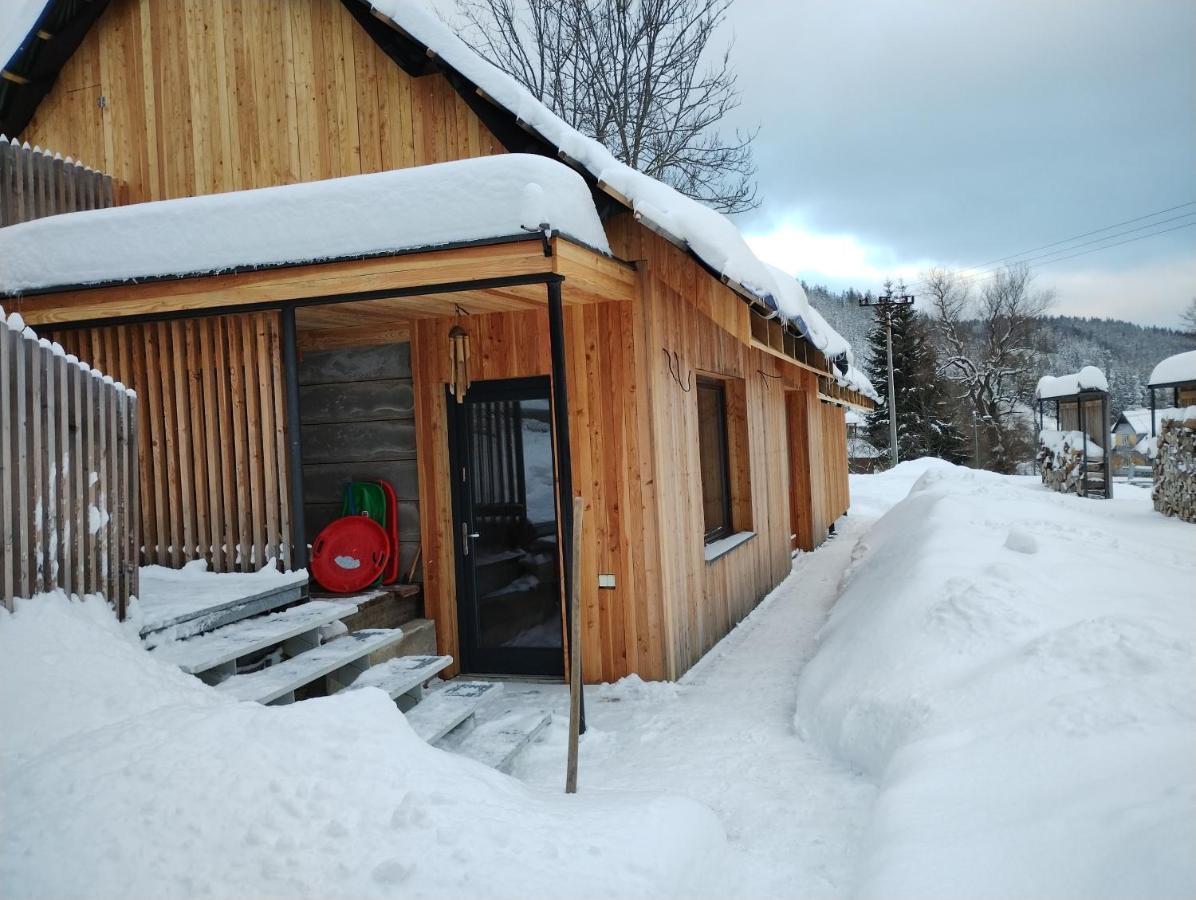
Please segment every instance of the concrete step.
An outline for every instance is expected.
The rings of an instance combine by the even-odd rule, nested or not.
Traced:
[[[495,682],[458,681],[449,683],[425,696],[418,705],[406,713],[407,720],[415,732],[428,743],[433,743],[461,725],[474,714],[482,703],[502,692],[502,685]]]
[[[268,647],[290,641],[293,645],[287,649],[290,655],[297,655],[304,650],[318,645],[318,628],[354,613],[355,607],[337,603],[313,601],[280,612],[238,621],[206,633],[160,645],[152,651],[157,658],[175,664],[185,672],[192,674],[213,673],[214,680],[221,680],[235,674],[232,664],[239,658]]]
[[[384,691],[393,699],[398,699],[401,695],[414,694],[414,699],[419,699],[423,684],[450,665],[453,661],[451,656],[397,656],[383,663],[372,666],[364,671],[348,686],[348,690],[370,687],[377,687]]]
[[[551,721],[552,715],[549,711],[535,710],[531,711],[512,712],[479,725],[454,748],[455,752],[501,771],[506,771],[518,755]]]
[[[369,666],[369,654],[401,641],[401,629],[370,629],[341,636],[327,643],[301,653],[283,662],[252,673],[236,675],[220,683],[216,688],[242,700],[252,700],[262,703],[288,703],[294,700],[294,690],[327,676],[329,694],[353,683]]]

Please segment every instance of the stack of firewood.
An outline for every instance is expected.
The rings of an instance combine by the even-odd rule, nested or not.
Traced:
[[[1152,497],[1155,509],[1169,516],[1175,516],[1189,522],[1196,522],[1196,407],[1188,407],[1183,418],[1170,418],[1163,421],[1159,430],[1157,452],[1153,462],[1154,482]]]
[[[1059,450],[1043,445],[1039,449],[1038,460],[1043,483],[1053,490],[1066,493],[1083,493],[1083,456],[1082,451],[1065,441]]]

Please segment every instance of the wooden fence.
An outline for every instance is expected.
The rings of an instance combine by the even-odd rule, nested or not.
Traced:
[[[138,426],[135,394],[112,380],[66,356],[61,349],[21,328],[19,320],[6,324],[0,312],[0,597],[10,610],[14,599],[58,588],[77,595],[103,593],[123,619],[129,598],[137,589],[139,532]]]
[[[0,228],[61,213],[112,207],[123,203],[124,185],[109,176],[66,158],[0,136]]]
[[[72,353],[134,388],[140,397],[141,428],[139,450],[144,482],[142,499],[143,561],[176,568],[193,559],[205,559],[214,572],[255,571],[272,558],[291,568],[291,527],[284,386],[281,370],[281,325],[278,312],[261,313],[45,332]]]

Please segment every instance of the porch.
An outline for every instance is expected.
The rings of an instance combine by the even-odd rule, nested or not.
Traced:
[[[398,493],[401,570],[424,588],[424,613],[435,621],[440,652],[461,660],[457,607],[459,540],[449,462],[450,401],[445,388],[454,381],[448,332],[460,326],[471,344],[466,378],[472,383],[538,377],[549,387],[543,409],[554,436],[555,477],[547,496],[572,494],[568,409],[586,407],[554,402],[583,369],[585,308],[603,306],[626,312],[637,281],[634,268],[558,235],[539,233],[380,257],[45,292],[22,297],[17,305],[25,318],[66,349],[138,389],[145,417],[139,450],[143,461],[143,562],[175,567],[203,558],[213,571],[252,571],[274,558],[286,570],[305,566],[308,543],[340,512],[340,494],[346,481],[386,479]],[[568,501],[551,515],[553,552],[571,527]],[[563,672],[563,642],[559,637],[553,672]]]

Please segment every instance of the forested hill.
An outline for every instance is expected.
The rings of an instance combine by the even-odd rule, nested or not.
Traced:
[[[1162,358],[1196,348],[1196,338],[1171,329],[1141,326],[1120,320],[1064,316],[1044,317],[1037,335],[1038,349],[1044,353],[1043,374],[1064,374],[1076,371],[1084,365],[1095,365],[1104,371],[1109,381],[1113,412],[1149,404],[1146,386],[1151,370]],[[834,292],[820,286],[805,285],[810,300],[823,315],[852,345],[858,356],[863,356],[866,346],[866,335],[873,322],[873,311],[859,306],[860,293],[852,290]]]

